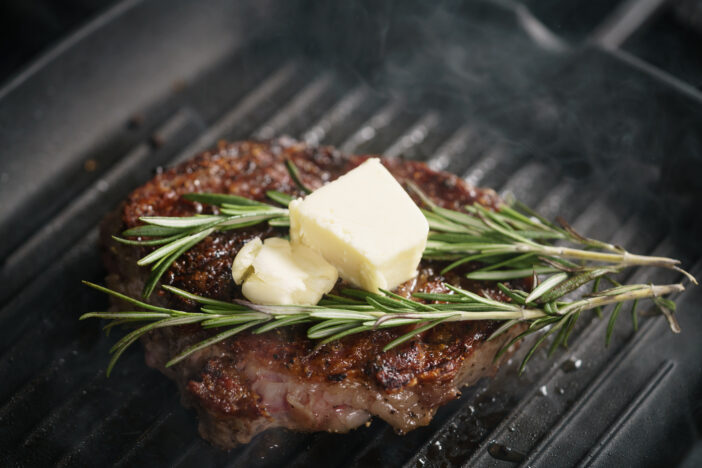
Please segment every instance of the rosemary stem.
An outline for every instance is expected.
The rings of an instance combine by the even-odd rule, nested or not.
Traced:
[[[452,261],[441,274],[469,261],[477,261],[486,265],[465,274],[468,279],[483,281],[502,281],[548,273],[549,277],[529,291],[518,285],[513,290],[505,282],[496,285],[511,301],[503,302],[445,283],[445,293],[414,293],[415,297],[429,302],[419,303],[385,290],[380,294],[354,290],[342,290],[342,296],[328,295],[320,305],[261,305],[239,300],[234,304],[200,296],[166,285],[161,286],[167,291],[200,304],[200,312],[180,311],[156,306],[91,283],[84,284],[145,310],[121,312],[92,312],[82,315],[81,319],[93,317],[112,320],[106,330],[118,325],[149,322],[126,335],[111,350],[113,356],[108,367],[108,374],[121,354],[141,336],[157,328],[199,323],[202,328],[223,330],[187,348],[167,363],[167,367],[206,347],[249,329],[254,333],[263,333],[285,326],[308,324],[307,338],[320,340],[320,345],[352,334],[386,328],[414,325],[411,329],[386,345],[386,351],[441,323],[484,320],[505,321],[489,336],[490,340],[503,334],[518,323],[529,325],[501,346],[498,358],[516,342],[537,331],[550,327],[535,343],[526,355],[519,371],[549,335],[556,333],[550,352],[566,343],[582,311],[595,309],[599,316],[601,307],[617,303],[610,316],[606,338],[609,343],[615,322],[624,302],[633,302],[632,313],[636,329],[636,306],[639,300],[650,298],[666,317],[673,332],[681,331],[673,315],[675,303],[661,296],[684,291],[683,284],[654,285],[650,284],[621,285],[607,276],[633,266],[663,267],[682,273],[695,285],[696,279],[678,266],[681,262],[671,258],[636,255],[612,244],[581,236],[562,220],[560,229],[524,206],[502,206],[498,212],[476,205],[466,207],[465,211],[455,211],[438,206],[415,186],[408,184],[429,209],[422,209],[431,230],[422,258]],[[144,224],[124,231],[123,236],[150,239],[145,241],[115,238],[129,245],[160,246],[136,263],[141,266],[154,265],[143,292],[147,298],[164,273],[177,258],[213,232],[244,228],[266,222],[272,227],[285,228],[290,226],[288,205],[293,196],[269,190],[267,195],[277,206],[229,194],[193,193],[182,196],[187,200],[219,207],[219,214],[183,217],[142,217]],[[593,280],[592,294],[572,300],[563,297]],[[291,160],[285,162],[291,177],[301,190],[310,193]],[[601,279],[608,279],[614,287],[604,291],[597,290]],[[575,248],[552,245],[555,238],[567,241]]]
[[[657,285],[651,285],[632,291],[625,292],[617,295],[601,296],[581,300],[573,303],[560,310],[562,316],[572,312],[577,312],[585,310],[593,309],[610,304],[636,300],[659,297],[670,294],[685,291],[684,285],[679,284]]]
[[[543,317],[547,315],[543,310],[537,309],[524,309],[520,307],[516,307],[514,311],[475,312],[469,312],[451,311],[455,316],[447,319],[447,321],[464,321],[487,320],[509,320],[513,319],[522,320],[532,320]]]
[[[614,253],[591,251],[570,248],[566,247],[548,246],[539,245],[537,247],[525,245],[525,250],[533,251],[547,255],[594,261],[599,261],[624,265],[658,266],[659,267],[672,268],[678,265],[679,261],[671,258],[650,256],[645,256],[633,254],[627,252],[621,253]]]
[[[513,246],[513,251],[526,253],[529,252],[538,254],[544,256],[551,256],[558,257],[610,263],[625,267],[634,266],[646,266],[668,268],[679,272],[686,276],[693,284],[698,285],[696,278],[686,271],[679,267],[680,261],[675,259],[664,257],[638,255],[627,252],[619,253],[612,253],[584,250],[576,249],[565,247],[550,246],[537,244],[525,244],[521,243]]]

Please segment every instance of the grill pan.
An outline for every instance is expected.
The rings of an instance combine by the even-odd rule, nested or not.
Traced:
[[[635,334],[627,317],[619,320],[610,347],[604,348],[605,320],[584,316],[575,331],[570,348],[549,361],[541,349],[521,377],[517,375],[519,354],[503,366],[497,377],[464,390],[461,398],[440,409],[431,425],[399,437],[381,420],[344,435],[270,430],[230,452],[219,452],[197,436],[195,413],[180,406],[174,384],[146,366],[138,346],[126,352],[108,381],[103,374],[113,337],[105,337],[96,321],[77,322],[80,313],[106,308],[106,298],[80,287],[81,278],[100,283],[104,275],[96,245],[98,223],[103,215],[160,168],[188,158],[222,139],[267,138],[287,134],[311,143],[333,144],[350,153],[375,153],[417,159],[526,202],[551,218],[559,213],[585,234],[628,246],[632,251],[676,257],[701,278],[699,210],[702,143],[702,94],[603,38],[619,37],[616,18],[628,18],[627,31],[631,30],[631,12],[616,10],[597,35],[585,41],[554,34],[521,4],[508,2],[352,3],[334,7],[304,2],[122,1],[53,48],[0,90],[0,140],[3,144],[0,180],[0,300],[0,460],[10,466],[451,466],[553,466],[696,465],[700,460],[702,320],[699,315],[700,291],[693,288],[677,298],[682,335],[674,336],[661,316],[641,317],[641,329]],[[679,279],[667,271],[633,272],[628,280],[667,282]]]

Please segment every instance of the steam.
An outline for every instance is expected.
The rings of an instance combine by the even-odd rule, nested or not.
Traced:
[[[603,50],[585,43],[569,44],[552,32],[522,5],[507,0],[460,2],[355,2],[330,12],[331,7],[319,7],[308,13],[308,44],[311,55],[336,65],[342,72],[360,77],[377,93],[391,99],[401,97],[406,110],[422,114],[438,109],[454,123],[478,129],[481,137],[488,140],[483,151],[490,151],[490,147],[505,147],[516,171],[524,161],[539,162],[552,170],[546,179],[537,183],[556,186],[565,180],[583,182],[578,197],[611,205],[621,219],[628,219],[634,213],[662,213],[664,229],[680,225],[681,207],[700,201],[699,182],[674,176],[670,168],[673,154],[700,164],[701,155],[689,152],[702,147],[699,111],[692,111],[686,97],[658,80],[627,54]],[[663,196],[672,186],[674,198]],[[680,179],[686,186],[676,187]]]

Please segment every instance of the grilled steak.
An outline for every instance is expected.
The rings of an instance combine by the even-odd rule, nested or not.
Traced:
[[[404,327],[362,333],[319,347],[305,336],[305,328],[283,328],[261,335],[243,333],[191,355],[188,359],[168,369],[163,365],[178,352],[210,334],[197,326],[157,329],[143,339],[147,363],[177,382],[184,404],[192,406],[199,412],[201,436],[226,449],[247,441],[264,429],[280,426],[296,430],[345,432],[366,422],[373,414],[383,419],[401,433],[429,423],[438,407],[459,395],[459,389],[497,371],[492,359],[500,346],[520,330],[514,330],[499,340],[485,341],[498,324],[486,321],[442,324],[389,351],[381,352],[384,345],[411,329]],[[283,164],[288,157],[299,167],[304,184],[315,188],[338,177],[364,161],[368,156],[346,156],[329,147],[312,147],[286,138],[268,142],[222,143],[216,148],[155,176],[150,182],[135,190],[119,208],[104,220],[101,237],[108,271],[107,286],[135,297],[139,296],[149,271],[135,264],[148,250],[115,243],[110,236],[140,224],[139,216],[183,216],[211,212],[217,209],[181,199],[180,195],[190,192],[230,193],[264,201],[266,190],[277,190],[302,197]],[[242,245],[256,236],[267,237],[285,233],[264,225],[214,234],[180,257],[162,278],[162,282],[202,295],[222,300],[241,298],[241,292],[231,278],[231,263]],[[401,183],[410,180],[418,184],[437,204],[454,209],[475,202],[494,207],[498,200],[494,191],[472,188],[456,176],[429,170],[424,164],[388,158],[382,162]],[[414,292],[444,292],[444,280],[474,291],[488,291],[494,298],[501,295],[490,284],[465,280],[462,270],[442,277],[440,263],[422,261],[418,277],[398,287],[398,293],[408,297]],[[158,289],[151,297],[152,303],[196,311],[196,304]]]

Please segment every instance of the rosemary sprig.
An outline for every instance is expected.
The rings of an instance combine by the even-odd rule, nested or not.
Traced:
[[[285,165],[287,170],[291,178],[295,183],[301,191],[302,190],[304,193],[309,194],[313,191],[305,185],[302,181],[299,171],[297,167],[291,159],[285,159]]]
[[[128,334],[112,347],[108,374],[126,348],[144,334],[158,328],[198,323],[204,328],[222,328],[221,332],[184,350],[166,364],[171,366],[197,351],[248,329],[255,333],[264,333],[279,327],[308,324],[307,336],[322,344],[364,331],[410,325],[414,328],[385,345],[386,351],[443,322],[482,320],[498,320],[504,322],[488,339],[495,339],[519,324],[527,325],[526,329],[504,343],[496,357],[500,357],[515,343],[533,333],[544,331],[525,355],[520,372],[539,346],[550,336],[555,336],[548,351],[550,356],[559,346],[565,346],[582,312],[592,309],[601,317],[603,305],[615,304],[607,326],[606,343],[610,341],[615,323],[625,302],[632,301],[631,312],[634,328],[638,327],[636,309],[641,300],[650,299],[666,317],[673,332],[680,332],[674,316],[675,303],[661,296],[684,291],[683,284],[653,285],[645,284],[621,285],[611,277],[632,266],[650,266],[668,268],[683,273],[692,283],[698,284],[694,277],[680,268],[678,259],[631,254],[622,247],[582,236],[561,219],[558,225],[546,220],[519,203],[501,206],[494,211],[480,205],[465,206],[465,211],[450,210],[438,206],[410,182],[409,187],[423,203],[423,211],[431,230],[423,258],[447,261],[443,274],[473,261],[480,266],[465,274],[468,279],[498,282],[496,286],[510,301],[505,303],[445,283],[450,293],[415,293],[413,301],[388,291],[376,294],[354,289],[344,289],[340,295],[328,295],[316,306],[267,306],[241,301],[234,304],[201,297],[167,285],[162,288],[200,304],[200,313],[158,307],[91,283],[86,284],[143,309],[124,312],[90,312],[80,318],[96,317],[111,320],[105,330],[124,324],[148,323]],[[183,195],[186,199],[218,207],[218,214],[176,218],[162,217],[143,217],[144,225],[124,231],[116,240],[129,245],[160,246],[137,262],[140,266],[151,266],[152,270],[143,292],[144,298],[148,298],[162,275],[179,256],[214,232],[247,227],[266,222],[271,226],[289,227],[288,207],[292,196],[271,190],[267,195],[277,206],[233,195],[205,193]],[[532,290],[511,289],[502,281],[533,277]],[[310,193],[293,162],[285,161],[291,178],[303,192]],[[578,299],[565,299],[589,283],[593,283],[590,293]],[[599,290],[602,280],[613,284],[611,289]],[[539,284],[539,275],[549,275]],[[123,237],[139,237],[134,241]]]
[[[204,193],[192,193],[182,196],[188,200],[218,207],[219,214],[211,215],[200,215],[188,217],[140,217],[144,225],[126,230],[122,233],[123,237],[113,236],[114,240],[124,244],[142,246],[161,246],[136,262],[141,266],[151,266],[151,272],[141,295],[147,299],[153,291],[161,277],[178,257],[211,234],[216,231],[223,231],[248,227],[266,222],[272,226],[282,227],[289,226],[287,205],[292,198],[290,195],[275,191],[268,191],[267,196],[282,207],[255,201],[235,195]],[[125,237],[138,237],[140,240],[132,240]]]
[[[504,204],[496,212],[477,204],[465,207],[465,212],[446,209],[437,205],[410,181],[407,185],[422,201],[425,206],[422,210],[432,230],[422,258],[453,261],[440,272],[445,273],[463,264],[479,260],[484,266],[467,274],[468,279],[491,281],[503,281],[541,274],[556,273],[546,281],[559,283],[566,281],[563,272],[582,272],[578,279],[565,282],[570,291],[600,276],[591,274],[598,271],[602,264],[609,264],[617,270],[634,266],[649,266],[669,268],[681,272],[696,285],[696,279],[678,266],[680,262],[671,258],[647,256],[633,254],[618,246],[582,236],[563,220],[559,219],[560,226],[551,223],[518,202],[508,205]],[[143,217],[139,219],[147,224],[123,231],[122,237],[112,236],[116,241],[130,245],[161,246],[136,262],[141,266],[151,265],[151,271],[141,296],[148,298],[163,275],[178,257],[215,231],[222,231],[247,227],[266,222],[272,226],[286,228],[290,224],[287,207],[293,196],[270,190],[266,195],[280,207],[234,195],[207,193],[193,193],[182,195],[185,199],[218,207],[219,214],[187,217]],[[298,169],[290,159],[285,164],[291,178],[302,192],[310,193],[310,189],[302,183]],[[585,247],[581,249],[559,245],[553,245],[553,241],[567,242]],[[138,237],[143,239],[133,240],[124,237]]]
[[[479,260],[484,266],[465,275],[470,279],[496,281],[528,277],[536,273],[591,272],[601,268],[603,264],[612,266],[618,271],[624,268],[639,266],[661,267],[675,270],[685,275],[693,284],[698,284],[694,277],[679,267],[680,261],[672,258],[631,254],[622,247],[585,237],[579,234],[563,220],[559,219],[560,226],[551,223],[537,215],[523,205],[516,203],[512,206],[504,205],[493,211],[479,204],[464,206],[466,213],[443,208],[434,203],[413,184],[409,183],[410,188],[421,198],[426,207],[423,211],[429,223],[431,231],[423,258],[454,261],[441,271],[445,273],[465,263]],[[552,244],[555,240],[583,246],[578,248]],[[556,277],[565,280],[561,274]],[[591,281],[587,280],[576,287]]]
[[[215,231],[223,231],[248,227],[267,222],[270,226],[286,228],[290,225],[287,207],[293,196],[277,191],[266,191],[267,197],[283,208],[234,195],[210,193],[190,193],[182,196],[187,200],[217,206],[220,214],[212,215],[200,215],[189,217],[140,217],[144,225],[126,230],[122,233],[123,237],[111,236],[118,242],[129,245],[144,246],[162,246],[139,260],[137,264],[141,266],[152,265],[152,269],[142,292],[142,297],[146,299],[150,296],[162,276],[181,255]],[[302,192],[309,194],[311,190],[303,183],[298,169],[290,159],[285,159],[285,166],[292,180]],[[142,238],[137,240],[128,239],[124,237],[137,237]]]
[[[617,304],[607,331],[607,342],[619,310],[624,302],[646,299],[661,300],[663,295],[684,291],[682,284],[654,285],[641,284],[616,287],[573,301],[564,301],[562,290],[556,292],[556,284],[539,286],[541,298],[550,294],[551,300],[545,303],[530,299],[526,292],[498,284],[499,288],[511,298],[513,302],[501,302],[445,283],[450,293],[416,293],[414,297],[431,303],[426,303],[410,300],[385,290],[378,294],[355,289],[343,289],[340,296],[329,295],[317,306],[270,306],[241,301],[230,303],[199,296],[165,284],[164,289],[174,294],[198,302],[201,312],[191,312],[155,306],[96,284],[84,281],[85,285],[113,296],[143,310],[91,312],[82,315],[79,319],[96,318],[112,320],[105,328],[123,324],[129,325],[146,323],[123,337],[109,350],[112,355],[107,371],[108,376],[119,358],[130,345],[154,329],[199,323],[204,329],[219,328],[224,330],[185,349],[168,361],[166,368],[176,364],[195,352],[249,329],[255,334],[264,333],[280,327],[307,324],[307,337],[319,341],[320,345],[360,332],[410,325],[417,326],[385,345],[382,351],[387,351],[444,322],[456,322],[482,320],[505,321],[488,339],[493,340],[520,323],[528,324],[528,328],[504,344],[495,358],[498,358],[519,340],[550,325],[551,329],[539,339],[526,355],[520,368],[520,373],[536,349],[546,337],[560,330],[557,343],[553,349],[567,340],[581,312],[612,304]]]

